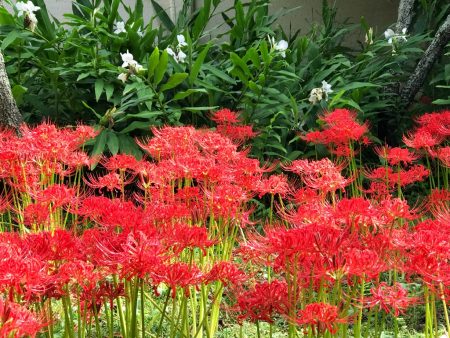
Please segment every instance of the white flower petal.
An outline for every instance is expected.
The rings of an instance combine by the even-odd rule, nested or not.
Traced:
[[[384,33],[385,38],[389,40],[390,39],[396,35],[394,31],[391,29],[387,29]]]
[[[177,57],[180,63],[181,61],[181,63],[185,62],[185,60],[187,56],[184,52],[180,50],[178,53]]]
[[[178,46],[180,47],[187,46],[187,44],[185,40],[185,38],[182,34],[178,34],[177,36]]]
[[[120,21],[116,23],[114,28],[115,28],[114,32],[115,34],[126,33],[125,24],[123,21]]]
[[[124,84],[126,82],[128,78],[128,74],[126,73],[122,73],[118,75],[117,79],[121,80]]]
[[[282,52],[286,51],[288,47],[288,42],[284,40],[281,40],[277,42],[275,46],[275,49]]]

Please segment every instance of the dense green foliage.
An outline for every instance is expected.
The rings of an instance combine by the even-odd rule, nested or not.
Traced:
[[[243,111],[245,122],[253,125],[258,134],[252,144],[253,154],[261,159],[276,158],[295,159],[305,150],[295,142],[297,132],[315,126],[318,113],[324,110],[344,107],[357,110],[362,118],[370,120],[375,134],[379,124],[392,128],[391,134],[401,135],[412,115],[398,110],[396,90],[412,71],[430,34],[436,30],[449,8],[444,1],[423,1],[412,32],[408,32],[405,38],[389,43],[382,32],[374,32],[363,18],[360,25],[340,24],[335,21],[336,9],[323,2],[322,15],[323,23],[315,25],[308,34],[286,33],[276,23],[287,12],[269,13],[269,0],[244,2],[235,0],[232,8],[219,12],[217,0],[205,0],[202,7],[192,12],[191,1],[185,1],[177,21],[173,22],[157,1],[151,1],[156,17],[147,22],[143,16],[143,0],[137,0],[135,8],[126,7],[118,0],[74,0],[72,13],[65,14],[62,22],[50,17],[43,0],[36,0],[38,21],[35,31],[27,28],[23,17],[0,8],[0,36],[14,93],[26,121],[33,123],[48,119],[60,125],[72,125],[78,122],[100,125],[104,130],[96,141],[94,153],[132,153],[139,156],[140,152],[131,137],[148,133],[149,126],[193,124],[198,126],[209,125],[208,114],[219,106]],[[442,59],[423,94],[438,99],[436,103],[449,104],[445,91],[449,86],[450,68]],[[128,50],[143,69],[128,74],[125,83],[117,78],[123,71],[121,58]],[[321,87],[322,80],[330,83],[333,91],[328,98],[312,104],[309,100],[312,89]],[[354,29],[366,34],[366,40],[356,48],[344,47],[344,38]],[[211,39],[212,18],[219,15],[223,17],[224,34]],[[283,38],[288,44],[287,50],[280,53],[275,44]],[[181,34],[185,42],[180,48],[177,38]],[[120,7],[125,9],[126,18],[120,17]],[[117,30],[121,21],[126,20],[122,29]],[[182,51],[185,57],[178,59],[178,51]]]

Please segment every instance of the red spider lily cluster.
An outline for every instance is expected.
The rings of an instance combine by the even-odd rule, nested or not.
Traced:
[[[243,142],[254,134],[250,126],[242,126],[237,114],[228,110],[217,111],[212,118],[218,125],[217,131],[187,127],[152,128],[153,137],[137,142],[147,155],[141,161],[125,154],[91,159],[82,148],[86,140],[97,135],[93,129],[85,126],[61,130],[50,124],[22,128],[21,138],[6,130],[0,134],[0,174],[2,194],[0,201],[0,336],[34,336],[41,331],[52,337],[58,326],[67,337],[100,336],[147,337],[148,331],[157,336],[213,337],[218,330],[222,310],[237,321],[264,322],[272,323],[284,321],[288,337],[296,337],[299,332],[314,336],[344,336],[350,329],[356,338],[388,315],[394,319],[393,332],[398,335],[397,318],[416,306],[425,306],[425,334],[431,337],[443,324],[449,327],[447,305],[450,294],[450,199],[448,180],[449,169],[444,155],[448,149],[450,112],[427,114],[419,118],[417,129],[404,138],[408,148],[375,147],[382,164],[379,168],[365,167],[355,159],[362,145],[367,145],[368,125],[359,122],[355,112],[341,109],[322,115],[322,129],[303,136],[309,142],[325,144],[338,159],[302,160],[282,164],[283,174],[270,174],[276,166],[263,166],[241,149]],[[405,198],[407,188],[425,186],[424,180],[429,180],[430,194],[412,207]],[[255,198],[270,198],[270,211],[267,218],[255,218]],[[382,326],[377,324],[373,336],[381,336]],[[93,163],[99,163],[95,170],[89,170]]]

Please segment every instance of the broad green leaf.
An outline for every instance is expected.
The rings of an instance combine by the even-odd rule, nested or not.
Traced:
[[[203,88],[198,88],[200,89],[189,89],[186,91],[179,92],[176,94],[175,95],[171,101],[174,101],[183,99],[195,93],[203,93],[207,94],[208,92],[207,90]]]
[[[91,74],[90,72],[86,73],[82,73],[78,75],[80,76],[78,76],[76,81],[78,82],[79,81],[92,75]]]
[[[159,84],[163,78],[165,73],[167,69],[168,61],[168,54],[166,50],[165,49],[162,53],[157,66],[155,70],[155,74],[153,82],[155,86]]]
[[[174,88],[183,82],[188,76],[188,74],[186,73],[176,73],[172,75],[165,84],[161,86],[160,90],[163,92],[170,89]]]
[[[1,45],[1,49],[4,50],[19,37],[20,37],[20,33],[18,31],[14,30],[13,30],[5,37]]]
[[[14,85],[12,88],[12,93],[16,103],[20,105],[23,101],[23,94],[29,89],[20,85]]]
[[[137,129],[149,130],[150,125],[148,121],[133,121],[126,127],[122,130],[119,132],[122,134],[126,134]]]
[[[260,60],[257,52],[255,48],[253,47],[252,47],[248,49],[244,57],[245,62],[246,61],[249,60],[253,63],[254,67],[259,68],[260,66]]]
[[[113,94],[114,90],[114,86],[112,84],[108,83],[105,86],[106,99],[109,101]]]
[[[169,32],[173,32],[175,30],[175,26],[169,16],[166,12],[155,0],[151,0],[151,2],[157,16],[161,22],[166,28]]]
[[[143,111],[138,113],[132,114],[127,114],[127,117],[132,117],[136,118],[149,119],[163,114],[163,112],[159,111]]]
[[[156,46],[149,58],[148,67],[148,79],[151,80],[151,79],[154,75],[155,70],[158,65],[159,61],[159,50]]]
[[[230,58],[233,63],[235,67],[239,67],[247,76],[250,75],[250,72],[247,65],[246,64],[236,53],[232,52],[230,54]]]
[[[111,6],[108,9],[108,25],[111,26],[112,26],[114,22],[115,22],[118,15],[118,9],[121,1],[119,0],[112,0]]]
[[[111,131],[109,131],[107,137],[107,145],[112,155],[116,155],[118,153],[119,149],[119,140],[115,132]]]
[[[136,159],[140,160],[142,157],[142,152],[138,146],[137,145],[133,138],[128,135],[122,134],[118,134],[119,140],[119,144],[120,152],[123,153],[133,155]]]
[[[98,155],[103,153],[105,148],[107,138],[108,130],[104,129],[97,136],[92,150],[91,155],[92,156]]]
[[[15,24],[14,18],[11,13],[8,12],[5,7],[0,7],[0,26],[4,26],[9,25],[14,26]]]
[[[359,88],[370,87],[380,87],[380,85],[375,84],[368,82],[353,82],[346,85],[338,89],[347,91]]]
[[[104,80],[102,79],[97,79],[95,82],[95,93],[96,101],[98,102],[103,91],[104,87]]]
[[[190,73],[189,76],[190,81],[193,82],[197,77],[210,47],[210,44],[207,44],[200,53],[197,58],[193,65]]]
[[[209,64],[205,64],[204,63],[203,68],[217,77],[231,84],[236,84],[236,81],[231,77],[227,74],[218,68],[215,67]]]
[[[183,110],[192,111],[201,111],[210,110],[214,110],[220,107],[218,106],[207,106],[203,107],[184,107]]]

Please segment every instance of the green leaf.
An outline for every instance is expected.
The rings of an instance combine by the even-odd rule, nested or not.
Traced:
[[[20,105],[23,101],[23,95],[26,91],[27,93],[28,88],[24,87],[20,85],[14,85],[12,89],[12,93],[15,100],[18,105]]]
[[[110,151],[112,155],[116,155],[118,153],[119,149],[119,140],[115,132],[111,131],[107,133],[107,142],[106,142]]]
[[[159,111],[143,111],[138,113],[132,114],[127,114],[127,117],[140,118],[145,119],[149,119],[163,114],[163,112]]]
[[[98,102],[103,91],[104,87],[104,80],[102,79],[97,79],[95,82],[95,93],[96,101]]]
[[[236,53],[232,52],[230,54],[230,58],[233,63],[235,67],[239,67],[246,75],[250,75],[250,72],[247,65],[246,64]]]
[[[175,26],[169,16],[166,12],[155,0],[151,0],[151,2],[157,16],[161,22],[166,28],[167,30],[171,32],[175,30]]]
[[[56,34],[55,25],[51,22],[46,5],[44,1],[45,0],[35,0],[35,6],[36,4],[41,9],[35,13],[38,20],[38,25],[43,36],[44,35],[48,40],[52,40],[55,38]]]
[[[186,73],[176,73],[172,75],[165,84],[161,86],[160,90],[163,92],[167,90],[171,89],[177,86],[183,82],[188,76],[188,74]]]
[[[446,105],[450,104],[450,99],[438,99],[436,100],[435,100],[431,103],[438,105]]]
[[[203,107],[184,107],[183,110],[192,111],[194,112],[197,111],[214,110],[220,107],[218,106],[207,106]]]
[[[167,69],[168,61],[168,54],[166,50],[164,50],[161,55],[160,59],[156,68],[155,71],[154,81],[153,82],[155,86],[159,84],[163,78],[165,73]]]
[[[120,0],[113,0],[110,7],[108,9],[108,25],[111,27],[115,21],[117,17],[118,13],[118,9],[120,4]]]
[[[105,85],[105,89],[106,97],[107,101],[109,101],[113,94],[114,90],[114,86],[111,84],[109,83]]]
[[[212,45],[208,44],[207,44],[202,51],[198,56],[192,67],[189,77],[190,81],[193,82],[197,77],[210,47]]]
[[[140,149],[137,145],[133,138],[128,135],[120,134],[122,135],[118,135],[119,139],[119,144],[120,152],[123,153],[133,155],[136,159],[140,160],[142,157],[142,152]]]
[[[209,64],[205,64],[204,63],[203,68],[220,79],[225,81],[229,83],[230,84],[236,84],[236,81],[231,77],[227,74],[218,68],[215,67]]]
[[[137,129],[149,130],[150,125],[148,121],[133,121],[126,127],[122,130],[119,132],[122,134],[126,134]]]
[[[14,30],[13,30],[5,37],[1,45],[1,49],[4,50],[19,37],[20,37],[20,33],[18,31]]]
[[[257,52],[255,48],[253,47],[252,47],[248,49],[244,57],[245,62],[246,61],[249,60],[253,63],[254,67],[259,68],[260,66],[260,60]]]
[[[208,92],[207,90],[203,88],[198,88],[200,89],[189,89],[185,91],[179,92],[175,95],[171,101],[175,101],[183,99],[195,93],[203,93],[207,94]]]
[[[158,65],[159,61],[159,50],[156,46],[149,58],[148,67],[148,78],[149,80],[154,76],[155,70]]]
[[[338,102],[339,102],[340,99],[346,91],[347,90],[340,90],[332,99],[328,105],[330,109],[331,108],[335,106],[334,105]]]
[[[90,76],[92,74],[89,72],[87,73],[82,73],[78,75],[80,76],[78,76],[76,81],[78,82],[79,81]]]
[[[105,148],[107,138],[108,130],[105,129],[100,132],[100,134],[96,137],[95,142],[95,143],[92,150],[91,155],[92,156],[98,155],[103,153]]]
[[[364,82],[353,82],[340,88],[338,89],[347,91],[359,88],[370,87],[380,87],[380,85],[372,84],[374,83]]]
[[[7,11],[6,8],[2,7],[0,7],[0,26],[4,26],[9,25],[14,26],[15,24],[14,18],[12,14]]]

